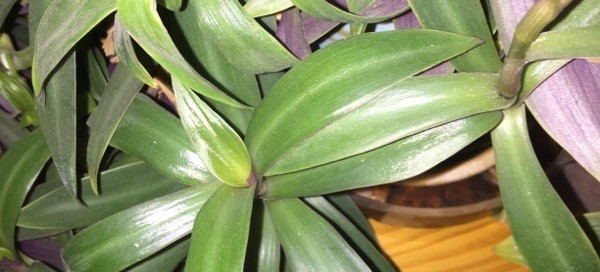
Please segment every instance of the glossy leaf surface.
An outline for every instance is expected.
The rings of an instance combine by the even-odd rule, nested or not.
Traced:
[[[148,258],[137,264],[127,269],[128,272],[136,272],[159,271],[175,271],[175,270],[185,258],[188,252],[190,244],[190,238],[185,238],[181,241],[179,241]]]
[[[198,210],[222,184],[215,182],[208,184],[189,188],[139,205],[111,216],[79,232],[65,247],[62,252],[62,259],[70,271],[119,271],[153,254],[190,233]],[[91,247],[94,251],[88,251]]]
[[[244,266],[244,260],[248,238],[255,186],[247,188],[238,188],[224,185],[211,197],[201,209],[196,217],[192,234],[192,240],[186,263],[185,271],[242,271]]]
[[[273,88],[256,112],[250,124],[246,140],[251,155],[258,174],[263,175],[272,164],[288,150],[299,142],[368,102],[395,84],[410,76],[420,72],[469,49],[478,44],[477,40],[459,35],[429,30],[407,30],[405,31],[392,31],[361,35],[341,41],[316,52],[286,73]]]
[[[332,21],[343,22],[349,22],[372,23],[387,20],[399,14],[404,11],[404,6],[397,6],[397,9],[390,12],[384,15],[382,13],[375,16],[367,16],[350,13],[339,8],[325,0],[291,0],[297,8],[316,18]]]
[[[117,14],[114,22],[114,45],[115,53],[119,58],[119,63],[127,67],[132,74],[141,81],[148,85],[153,87],[157,87],[157,84],[152,77],[140,62],[137,58],[133,43],[129,35],[123,25]]]
[[[35,93],[39,94],[51,72],[58,66],[60,62],[81,38],[86,34],[102,20],[116,9],[117,0],[111,0],[100,1],[92,0],[56,0],[51,3],[40,20],[38,29],[35,33],[34,52],[34,60],[32,74],[33,85]],[[55,16],[60,13],[62,16]]]
[[[11,148],[8,152],[0,157],[0,199],[2,199],[2,205],[0,205],[0,260],[4,257],[14,259],[18,256],[15,247],[15,226],[20,209],[30,188],[37,177],[42,168],[50,157],[50,152],[39,129],[25,137]]]
[[[492,35],[489,30],[484,10],[479,0],[446,1],[444,0],[409,0],[412,10],[416,15],[419,21],[424,28],[442,30],[479,38],[486,42],[482,45],[451,61],[457,69],[462,72],[489,72],[494,73],[499,71],[501,64],[494,42]]]
[[[195,91],[207,97],[235,107],[244,107],[244,106],[220,90],[197,73],[189,64],[177,49],[167,30],[163,24],[156,9],[156,0],[118,0],[118,13],[123,24],[128,32],[149,55],[160,64],[169,72]]]
[[[457,152],[487,132],[497,124],[501,118],[502,114],[498,112],[491,112],[470,117],[439,126],[400,140],[369,152],[335,162],[302,171],[287,174],[268,177],[265,198],[283,198],[319,195],[363,187],[378,185],[406,179],[421,173],[436,165]]]
[[[532,44],[525,58],[529,60],[554,59],[591,58],[600,58],[600,26],[569,29],[565,30],[559,30],[542,33],[538,39]]]
[[[326,271],[370,271],[369,267],[365,264],[361,258],[335,229],[335,228],[300,200],[295,199],[289,199],[266,202],[267,210],[272,216],[272,220],[279,239],[286,255],[286,260],[294,271],[311,271],[315,270]]]
[[[128,109],[111,140],[111,145],[133,156],[140,158],[149,164],[156,170],[166,176],[188,185],[194,185],[217,180],[206,168],[198,155],[194,152],[181,123],[176,117],[143,95],[138,95]]]
[[[353,245],[356,251],[361,252],[366,257],[366,261],[374,271],[395,271],[394,267],[387,261],[385,257],[375,245],[347,218],[323,197],[312,197],[303,199],[305,202],[324,218],[330,222],[336,229],[340,231],[349,243]]]
[[[192,10],[199,29],[205,33],[214,43],[227,59],[237,67],[248,73],[258,74],[268,72],[278,71],[296,64],[298,60],[255,20],[252,17],[245,13],[240,3],[235,0],[200,0],[190,2],[187,8]]]
[[[244,11],[249,15],[253,17],[259,17],[280,12],[293,6],[294,5],[291,0],[249,0],[243,7]]]
[[[525,106],[520,107],[505,111],[505,117],[498,127],[492,132],[492,139],[495,151],[497,173],[503,202],[515,241],[533,271],[600,271],[600,261],[590,242],[568,209],[554,190],[538,161],[530,143],[525,116]]]
[[[76,65],[75,52],[71,52],[65,61],[61,63],[57,69],[48,80],[44,91],[38,98],[37,110],[40,116],[40,126],[52,155],[53,161],[57,168],[62,181],[65,187],[72,197],[76,199],[77,191],[77,167],[76,163],[77,149],[77,116],[76,105],[77,101],[76,70]]]
[[[141,161],[105,171],[101,174],[102,186],[102,196],[95,195],[88,184],[82,184],[81,198],[85,206],[75,203],[63,188],[59,188],[46,194],[22,208],[17,225],[22,227],[46,229],[72,229],[81,228],[92,224],[104,218],[133,206],[174,192],[185,188],[184,184],[176,183],[156,172],[149,166]],[[83,178],[82,183],[88,182],[89,178]]]
[[[143,82],[139,81],[133,74],[131,74],[125,65],[117,65],[103,92],[102,97],[97,107],[90,118],[88,125],[90,129],[90,136],[87,148],[87,162],[91,185],[94,192],[98,193],[97,176],[100,169],[100,164],[104,153],[109,144],[110,140],[126,112],[127,109],[143,86]]]
[[[172,80],[178,106],[178,111],[188,138],[192,146],[204,164],[213,175],[223,182],[232,186],[239,187],[249,186],[248,182],[252,168],[249,154],[243,142],[233,129],[216,113],[194,93],[173,76]]]
[[[229,62],[207,35],[198,30],[193,14],[195,10],[189,9],[185,9],[184,11],[176,13],[175,17],[177,24],[181,30],[183,37],[178,41],[182,41],[182,45],[177,44],[188,57],[188,61],[199,71],[211,81],[238,100],[247,105],[254,107],[258,106],[261,100],[260,92],[255,75],[244,72]],[[206,102],[235,128],[239,132],[243,135],[246,131],[250,120],[253,114],[253,110],[249,109],[234,108],[224,104],[208,100]]]
[[[509,106],[512,102],[500,97],[497,93],[498,74],[472,74],[463,73],[445,75],[412,77],[391,86],[377,96],[353,111],[335,120],[291,147],[277,160],[265,175],[272,175],[292,172],[316,166],[366,152],[392,142],[442,124],[468,116],[484,112],[502,109]]]

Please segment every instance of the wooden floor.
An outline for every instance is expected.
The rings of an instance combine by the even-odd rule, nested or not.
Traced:
[[[513,264],[498,257],[492,251],[493,246],[511,234],[507,225],[499,222],[489,216],[469,223],[450,227],[425,229],[419,228],[398,227],[383,224],[371,219],[372,224],[381,245],[388,255],[403,272],[465,272],[469,271],[476,272],[496,271],[501,272],[517,272],[528,271],[524,267]]]

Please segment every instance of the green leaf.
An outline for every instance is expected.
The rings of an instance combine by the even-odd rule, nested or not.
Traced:
[[[1,27],[5,19],[13,7],[16,0],[6,0],[8,1],[4,1],[0,2],[0,25]]]
[[[237,187],[243,187],[248,186],[252,168],[249,154],[242,140],[228,124],[194,93],[180,82],[174,77],[172,77],[172,82],[175,93],[179,114],[185,130],[194,150],[195,150],[204,164],[213,175],[226,184]]]
[[[53,161],[57,168],[62,181],[65,187],[74,199],[76,199],[77,191],[76,152],[77,154],[77,125],[76,102],[77,91],[76,84],[76,65],[75,52],[71,52],[69,56],[52,75],[48,80],[45,90],[38,98],[38,102],[37,109],[39,113],[41,122],[41,128],[52,154]]]
[[[600,58],[600,26],[593,26],[595,27],[578,28],[563,30],[550,31],[542,33],[537,40],[533,42],[526,56],[526,60],[559,59],[586,58]]]
[[[298,171],[366,152],[403,138],[454,120],[484,112],[502,109],[510,106],[512,101],[507,100],[498,95],[497,88],[498,74],[474,74],[462,73],[455,74],[412,77],[391,86],[377,96],[353,111],[321,128],[286,150],[273,164],[265,174],[267,176]]]
[[[490,33],[484,10],[479,0],[448,1],[444,0],[409,0],[410,6],[417,17],[421,25],[425,28],[441,30],[479,38],[486,42],[482,45],[452,60],[453,65],[461,72],[488,72],[495,73],[499,71],[501,67],[501,62],[491,33]]]
[[[511,235],[496,245],[493,249],[494,253],[500,257],[507,260],[520,265],[527,266],[527,262],[519,251],[513,236]]]
[[[299,142],[363,105],[404,79],[436,65],[477,45],[479,40],[454,34],[430,30],[406,30],[363,34],[335,43],[312,54],[285,74],[257,109],[248,129],[246,141],[258,174],[263,175],[272,164],[288,150]]]
[[[90,128],[90,136],[87,148],[87,163],[90,180],[94,192],[98,193],[97,186],[98,182],[96,178],[100,169],[100,164],[104,153],[109,144],[110,140],[122,119],[127,109],[132,102],[143,85],[124,65],[117,65],[117,66],[103,92],[102,98],[92,115],[88,124]]]
[[[246,254],[246,261],[244,271],[280,271],[281,257],[281,247],[270,216],[266,209],[262,200],[256,200],[254,204],[255,206],[252,214],[249,239]]]
[[[367,236],[371,242],[376,243],[376,239],[374,231],[371,225],[365,216],[356,204],[347,193],[338,193],[338,194],[326,195],[325,198],[340,212],[347,218],[357,227],[359,228],[362,234]]]
[[[31,94],[27,86],[23,84],[20,80],[5,73],[0,71],[0,95],[13,107],[22,114],[22,126],[25,127],[31,125],[39,125],[39,117],[35,109],[35,103]]]
[[[35,94],[39,95],[47,79],[78,41],[102,20],[116,9],[117,0],[107,0],[103,1],[89,0],[54,0],[47,8],[39,22],[39,27],[35,33],[34,50],[34,61],[32,69],[32,78]]]
[[[286,200],[270,201],[266,202],[267,209],[271,216],[276,231],[285,253],[286,259],[294,271],[370,271],[369,267],[365,264],[361,258],[335,229],[324,219],[308,207],[298,199],[284,199]]]
[[[190,244],[190,239],[186,237],[183,241],[179,241],[157,253],[143,261],[127,269],[128,272],[136,272],[159,271],[174,271],[185,258],[188,252]]]
[[[231,95],[243,103],[250,106],[255,107],[259,105],[261,101],[261,97],[255,74],[245,73],[236,67],[227,60],[207,35],[198,30],[194,18],[192,9],[185,9],[184,11],[176,13],[175,17],[177,24],[181,30],[183,37],[176,40],[186,43],[179,46],[184,54],[188,56],[188,60],[192,65],[212,82]],[[250,120],[253,114],[253,110],[236,108],[212,101],[205,101],[213,108],[237,130],[243,135],[246,131]]]
[[[18,241],[22,241],[42,238],[52,236],[65,232],[70,230],[65,230],[43,229],[31,229],[27,228],[17,227],[17,237],[16,237]]]
[[[118,15],[115,15],[114,28],[113,37],[114,35],[114,45],[115,53],[119,58],[119,63],[120,63],[127,67],[132,74],[141,81],[148,85],[152,87],[157,87],[157,84],[152,77],[140,62],[137,57],[135,51],[133,43],[129,35],[123,25]]]
[[[191,10],[192,19],[197,22],[197,27],[208,37],[213,41],[216,46],[229,61],[237,67],[246,72],[256,74],[278,71],[296,64],[298,60],[281,44],[254,19],[245,13],[238,0],[199,0],[189,2],[187,9]]]
[[[32,263],[28,271],[29,272],[54,272],[55,270],[51,268],[47,265],[41,262],[37,261],[33,263]]]
[[[28,134],[27,130],[19,125],[14,119],[7,119],[0,117],[0,142],[4,147],[8,148],[17,142],[23,137]]]
[[[530,143],[525,116],[525,106],[520,107],[505,111],[505,118],[492,133],[492,140],[495,151],[497,173],[502,198],[512,232],[516,242],[530,267],[534,271],[600,271],[600,261],[589,240],[551,185],[537,159]]]
[[[181,9],[183,0],[157,0],[158,4],[159,4],[165,7],[170,10],[174,11],[178,11]]]
[[[17,223],[19,227],[46,229],[72,229],[81,228],[92,224],[104,218],[133,206],[174,192],[186,187],[182,184],[177,183],[152,170],[150,166],[142,162],[138,162],[104,171],[101,176],[102,180],[102,196],[96,196],[88,184],[82,185],[81,198],[85,206],[80,205],[74,202],[63,188],[59,188],[41,197],[22,208]],[[89,177],[82,180],[87,181]]]
[[[89,81],[89,91],[96,100],[100,100],[103,92],[107,84],[109,77],[104,57],[97,47],[91,46],[86,52],[86,61],[87,71],[86,75]]]
[[[190,185],[196,185],[217,180],[206,168],[198,155],[192,149],[180,120],[144,95],[138,95],[128,109],[112,138],[110,144],[126,153],[144,160],[160,173],[177,181]]]
[[[395,271],[394,267],[387,261],[385,257],[375,245],[347,218],[323,197],[310,197],[303,200],[318,213],[331,223],[346,239],[350,243],[351,243],[356,251],[361,253],[374,271]]]
[[[23,138],[6,152],[0,159],[0,198],[3,202],[0,206],[0,260],[4,257],[14,259],[18,256],[15,247],[15,226],[20,209],[28,192],[39,173],[50,157],[50,153],[40,130],[36,130]]]
[[[236,107],[244,108],[245,106],[241,104],[221,91],[211,83],[199,75],[188,63],[178,50],[170,37],[168,32],[162,22],[156,9],[156,0],[118,0],[117,7],[119,15],[124,27],[142,48],[166,70],[195,91],[211,99]],[[191,1],[188,6],[192,4]]]
[[[405,11],[404,7],[392,13],[381,16],[365,16],[359,15],[345,11],[337,7],[325,0],[292,0],[295,6],[302,11],[316,18],[330,21],[343,22],[373,23],[383,21],[394,17]]]
[[[255,187],[243,188],[238,188],[224,185],[214,194],[199,211],[194,223],[190,248],[186,262],[185,271],[242,271],[244,266],[244,259],[249,231]]]
[[[498,112],[492,112],[473,116],[430,129],[415,135],[400,140],[369,152],[321,166],[293,173],[268,177],[266,181],[268,190],[263,197],[271,199],[319,195],[358,188],[378,185],[402,180],[412,177],[425,171],[436,165],[457,152],[490,130],[500,121],[502,114]]]
[[[280,12],[293,6],[294,5],[291,0],[249,0],[243,7],[244,11],[251,17],[259,17],[276,13]]]
[[[113,215],[79,232],[64,248],[62,252],[63,261],[69,271],[119,271],[150,256],[163,248],[187,235],[191,232],[194,219],[198,211],[216,190],[222,186],[218,181],[208,184],[189,188],[136,206]]]

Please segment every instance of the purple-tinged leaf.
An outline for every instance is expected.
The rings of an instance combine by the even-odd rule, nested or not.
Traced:
[[[276,35],[298,59],[303,59],[311,53],[311,49],[305,37],[302,20],[300,13],[298,9],[292,8],[294,9],[289,9],[283,12],[282,16],[277,28]]]
[[[559,71],[539,86],[537,90],[530,96],[526,102],[533,115],[549,134],[560,144],[588,171],[597,179],[600,179],[600,132],[600,82],[600,64],[593,63],[583,60],[574,60]]]
[[[575,60],[553,74],[552,73],[569,61],[563,60],[538,62],[528,66],[524,74],[524,79],[522,99],[533,92],[526,102],[533,115],[546,131],[588,171],[597,179],[600,179],[600,146],[596,143],[600,142],[600,110],[597,106],[600,102],[600,81],[596,79],[600,74],[600,64],[595,64],[582,60]],[[493,11],[499,30],[500,41],[504,48],[511,42],[512,36],[520,19],[533,4],[533,0],[520,1],[512,0],[493,1]],[[566,16],[555,24],[552,30],[567,29],[600,25],[600,0],[587,0],[573,3],[566,11]]]
[[[374,0],[367,8],[360,13],[360,14],[373,17],[378,16],[384,16],[388,14],[393,14],[400,13],[407,10],[409,7],[407,0]]]
[[[301,13],[301,17],[303,22],[303,26],[306,39],[309,43],[311,43],[317,40],[340,24],[337,22],[322,20],[311,16],[305,13]]]

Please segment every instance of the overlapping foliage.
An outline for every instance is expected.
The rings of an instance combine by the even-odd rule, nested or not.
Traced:
[[[65,244],[60,257],[69,271],[146,271],[149,267],[172,270],[185,259],[185,271],[276,270],[289,268],[300,271],[394,271],[377,247],[368,224],[345,190],[401,181],[424,172],[491,131],[503,199],[515,240],[528,266],[537,271],[600,271],[600,261],[585,234],[550,185],[531,149],[524,116],[526,106],[559,143],[598,178],[600,121],[597,106],[600,84],[591,77],[600,75],[598,64],[577,60],[558,70],[573,58],[600,58],[600,0],[585,0],[572,4],[526,50],[521,59],[513,59],[510,45],[515,28],[529,6],[522,8],[519,1],[447,1],[437,0],[381,1],[349,0],[345,1],[303,0],[249,1],[245,6],[234,0],[110,0],[35,0],[28,3],[29,47],[20,51],[0,44],[0,88],[14,114],[0,117],[0,147],[10,147],[0,159],[0,257],[30,265],[32,271],[49,268],[32,261],[15,247],[17,240],[75,233]],[[368,24],[392,19],[400,21],[409,8],[424,29],[364,33]],[[342,23],[349,23],[351,36],[319,50],[315,41]],[[104,45],[113,46],[119,63],[109,67],[97,49],[97,33],[105,31],[112,24]],[[515,61],[522,65],[510,79],[520,84],[519,96],[507,97],[501,93],[507,70]],[[0,6],[0,21],[20,6],[11,2]],[[443,75],[422,74],[439,65],[455,68]],[[543,0],[556,15],[560,12],[558,1]],[[160,90],[156,102],[141,93],[152,94],[146,85]],[[23,60],[32,64],[30,82],[18,72],[28,69]],[[560,91],[547,84],[553,80],[566,82]],[[556,101],[561,95],[571,95],[566,103]],[[572,78],[583,71],[589,78]],[[277,24],[273,14],[284,12]],[[15,27],[7,19],[3,28]],[[26,47],[27,39],[14,42]],[[500,42],[495,44],[496,25]],[[507,54],[504,64],[500,52]]]

